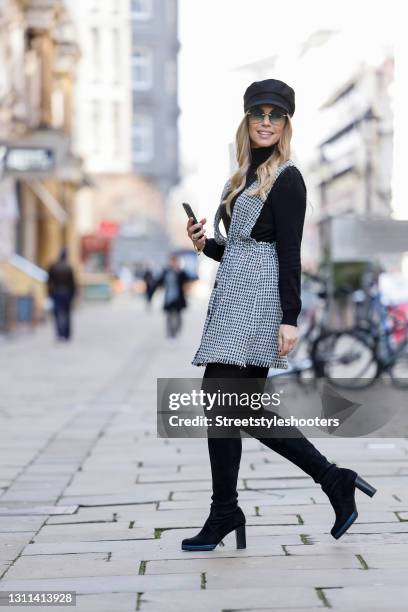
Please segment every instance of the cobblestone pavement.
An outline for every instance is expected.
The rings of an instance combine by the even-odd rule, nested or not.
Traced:
[[[206,303],[194,302],[185,320],[182,336],[173,342],[163,338],[164,322],[158,302],[150,314],[136,298],[120,298],[110,304],[85,305],[75,314],[73,343],[67,345],[55,343],[50,324],[13,340],[0,339],[0,563],[0,590],[76,590],[78,612],[222,611],[313,610],[328,608],[339,610],[408,610],[408,445],[406,440],[354,439],[316,439],[319,448],[340,465],[352,467],[379,489],[373,500],[358,492],[359,519],[338,542],[329,533],[335,516],[320,487],[296,467],[251,438],[246,438],[239,482],[240,503],[247,516],[247,549],[236,551],[232,533],[213,552],[181,552],[180,540],[195,533],[209,514],[210,477],[206,439],[157,439],[155,407],[157,377],[201,377],[204,369],[189,365],[201,334]],[[62,608],[36,607],[38,611]]]

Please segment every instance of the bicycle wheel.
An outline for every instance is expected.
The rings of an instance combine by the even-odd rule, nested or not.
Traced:
[[[336,331],[323,334],[315,340],[312,350],[312,359],[315,366],[315,370],[325,377],[334,385],[340,388],[357,389],[365,388],[371,385],[378,375],[379,366],[373,348],[362,335],[356,334],[352,331]]]
[[[392,363],[387,369],[390,375],[393,384],[397,387],[403,389],[408,389],[408,344],[406,341],[403,346],[400,346],[397,350]]]

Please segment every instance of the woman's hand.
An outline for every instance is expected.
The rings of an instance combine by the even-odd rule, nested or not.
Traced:
[[[206,239],[205,234],[205,230],[203,227],[207,220],[206,218],[201,219],[199,223],[194,224],[193,220],[190,216],[187,223],[187,232],[189,237],[198,250],[202,251],[204,247]]]
[[[281,324],[279,330],[278,341],[279,355],[282,357],[287,355],[294,347],[297,341],[298,337],[298,329],[296,326],[285,324]]]

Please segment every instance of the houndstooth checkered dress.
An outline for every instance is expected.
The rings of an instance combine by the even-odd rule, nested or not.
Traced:
[[[227,238],[223,235],[219,229],[222,201],[229,190],[230,180],[224,187],[220,204],[214,218],[214,238],[218,244],[223,244],[225,248],[216,276],[213,289],[211,293],[200,345],[192,362],[193,365],[202,366],[210,362],[217,362],[234,364],[244,367],[248,364],[284,369],[288,368],[287,356],[279,357],[278,344],[278,335],[283,313],[281,307],[279,288],[279,264],[275,242],[259,242],[250,236],[264,203],[260,196],[249,195],[247,191],[253,191],[259,179],[255,179],[236,199]],[[285,168],[295,165],[292,160],[288,160],[277,169],[275,181]]]

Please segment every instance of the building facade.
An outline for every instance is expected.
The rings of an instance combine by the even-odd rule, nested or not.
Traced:
[[[100,211],[100,200],[110,182],[110,176],[128,176],[131,171],[130,133],[131,127],[130,72],[130,9],[129,0],[111,0],[104,2],[89,0],[78,2],[74,0],[67,0],[67,5],[73,21],[81,50],[81,58],[78,64],[77,78],[74,105],[75,109],[74,148],[83,161],[84,167],[90,179],[91,187],[82,191],[77,197],[77,210],[79,231],[81,235],[94,233],[102,221],[115,219],[115,211]]]
[[[160,190],[163,194],[167,194],[170,188],[179,182],[179,166],[178,117],[180,112],[178,104],[178,82],[177,57],[180,45],[178,39],[178,0],[131,0],[131,77],[132,99],[132,132],[131,145],[132,165],[134,172],[150,179]]]
[[[92,174],[115,173],[127,173],[131,166],[129,129],[131,125],[130,106],[130,7],[129,0],[85,0],[81,2],[74,0],[67,0],[69,11],[74,22],[82,56],[78,66],[75,102],[75,149],[83,159],[86,171]]]
[[[69,0],[69,8],[75,24],[82,51],[82,58],[79,64],[75,104],[76,111],[75,150],[82,158],[93,187],[80,193],[77,206],[80,231],[87,245],[99,242],[106,228],[116,227],[116,235],[109,236],[110,245],[103,259],[103,270],[118,273],[121,266],[140,267],[147,258],[159,265],[165,261],[168,245],[165,226],[167,192],[178,179],[177,94],[177,0],[135,2],[130,0],[84,1]],[[85,267],[91,269],[92,262],[83,261]],[[102,261],[97,256],[92,261]]]
[[[393,159],[393,124],[392,101],[389,88],[393,81],[393,57],[387,57],[380,66],[363,66],[346,82],[341,84],[333,94],[322,106],[322,124],[327,125],[326,136],[319,146],[318,175],[318,184],[320,192],[322,216],[349,213],[387,217],[391,215],[391,190]]]
[[[58,0],[2,0],[0,9],[0,54],[2,58],[2,68],[0,80],[0,193],[9,223],[7,248],[2,251],[3,266],[12,283],[13,267],[8,260],[16,254],[20,261],[44,269],[56,258],[62,245],[68,246],[72,263],[78,267],[79,257],[78,238],[76,230],[75,195],[84,182],[80,160],[72,152],[73,98],[76,65],[79,53],[70,19],[63,2]],[[27,275],[27,286],[31,281]],[[24,273],[19,269],[19,277]]]

